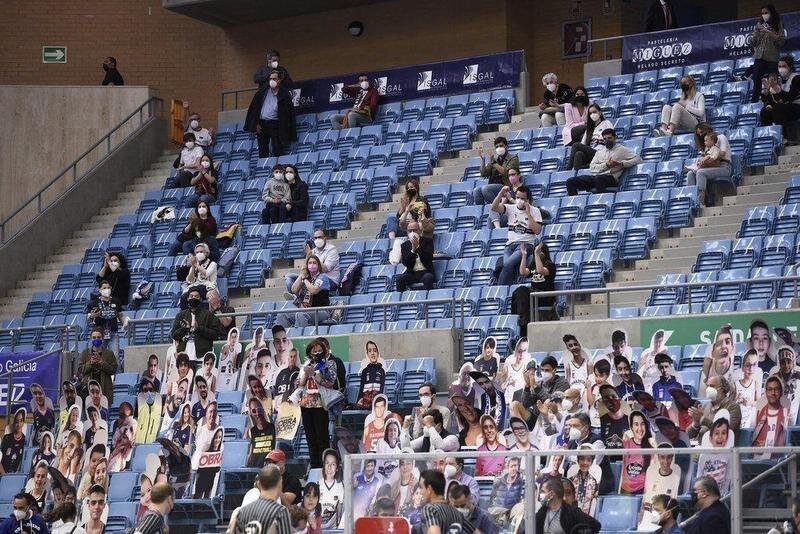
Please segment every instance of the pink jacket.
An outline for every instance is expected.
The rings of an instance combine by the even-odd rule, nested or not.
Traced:
[[[566,147],[572,140],[571,135],[571,129],[582,124],[586,124],[588,113],[588,106],[585,106],[582,114],[579,114],[575,108],[570,103],[564,103],[564,111],[566,122],[562,130],[562,135],[563,143]]]

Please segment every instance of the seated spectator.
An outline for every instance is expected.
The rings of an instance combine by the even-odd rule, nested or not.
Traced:
[[[358,74],[358,83],[345,86],[342,88],[342,92],[354,99],[353,107],[344,113],[331,116],[330,120],[333,129],[337,129],[351,128],[370,125],[377,115],[378,103],[380,97],[377,88],[371,86],[369,76],[364,73]]]
[[[195,187],[195,192],[186,198],[185,206],[193,208],[201,201],[210,204],[215,202],[218,197],[218,186],[217,184],[218,174],[212,159],[208,154],[204,154],[201,158],[199,171],[191,180],[191,185]]]
[[[727,409],[730,426],[736,433],[741,427],[741,409],[735,398],[731,393],[732,389],[728,380],[719,376],[714,376],[708,380],[708,386],[705,393],[710,402],[704,406],[698,404],[689,408],[693,422],[687,429],[688,437],[699,440],[710,430],[718,412]]]
[[[308,184],[301,179],[299,172],[293,164],[287,164],[284,168],[284,175],[289,185],[290,192],[289,199],[285,204],[285,208],[287,213],[286,222],[298,222],[307,220],[310,201],[308,190]]]
[[[115,354],[119,354],[119,340],[118,336],[119,326],[125,319],[122,313],[122,305],[120,301],[112,296],[111,285],[109,282],[104,280],[99,284],[99,295],[91,300],[87,305],[87,326],[102,333],[100,346],[105,346]]]
[[[578,133],[577,128],[573,135],[572,143],[566,169],[571,170],[575,169],[578,170],[588,168],[596,153],[596,147],[603,143],[602,133],[607,129],[614,129],[613,123],[605,118],[599,105],[595,104],[591,104],[588,108],[588,115],[585,122],[585,126],[580,137],[573,137]]]
[[[505,137],[499,136],[494,140],[495,154],[491,159],[488,166],[486,162],[486,155],[482,146],[478,150],[478,155],[481,159],[480,173],[482,177],[488,178],[488,184],[483,186],[476,187],[473,191],[473,199],[475,205],[483,205],[488,203],[495,198],[503,186],[511,186],[508,177],[508,171],[513,168],[519,172],[519,158],[515,155],[508,154],[508,142]]]
[[[676,533],[683,534],[684,530],[682,530],[677,521],[680,513],[680,503],[673,497],[663,493],[654,496],[652,501],[651,520],[649,526],[656,525],[661,528],[659,532],[666,534],[674,534]]]
[[[655,356],[655,363],[660,374],[659,379],[652,385],[652,394],[655,401],[662,402],[670,402],[673,400],[669,390],[675,388],[682,389],[682,385],[678,381],[675,376],[672,368],[673,362],[672,358],[666,353],[660,353]]]
[[[535,244],[542,229],[542,219],[540,210],[533,206],[529,188],[525,186],[520,186],[511,198],[509,186],[503,186],[499,191],[492,204],[491,209],[500,214],[506,214],[508,218],[508,237],[503,256],[497,283],[499,285],[512,285],[519,273],[523,247],[529,247]]]
[[[183,293],[180,299],[180,305],[181,309],[186,309],[188,295],[190,290],[197,290],[201,296],[201,300],[212,300],[209,296],[209,292],[216,290],[217,276],[217,264],[209,258],[209,247],[204,243],[200,243],[194,247],[194,253],[187,256],[186,263],[189,267],[189,271],[183,285]],[[220,298],[216,296],[216,301]]]
[[[277,164],[272,169],[273,173],[271,178],[265,183],[262,193],[262,199],[266,205],[261,214],[261,224],[278,224],[286,221],[288,213],[286,206],[291,199],[291,193],[289,184],[286,181],[283,165]]]
[[[213,215],[210,211],[209,204],[201,200],[190,215],[187,223],[183,228],[176,240],[172,245],[169,254],[171,256],[177,256],[181,251],[185,254],[190,254],[198,244],[203,243],[207,245],[209,250],[209,257],[216,262],[220,257],[220,250],[216,237],[218,230],[217,223]]]
[[[328,237],[324,229],[316,229],[313,235],[313,248],[308,244],[304,247],[306,259],[315,256],[321,261],[320,265],[321,271],[318,275],[326,281],[330,291],[338,288],[341,275],[339,268],[339,255],[338,248],[332,243],[328,242]],[[302,274],[294,273],[286,273],[285,280],[287,292],[284,296],[289,300],[294,300],[296,294],[292,288],[298,278]]]
[[[760,114],[760,124],[764,126],[775,124],[784,126],[791,122],[800,119],[800,76],[794,72],[795,62],[791,55],[786,55],[778,60],[778,75],[766,77],[766,86],[762,92],[761,100],[765,103]],[[797,141],[797,139],[789,139],[786,129],[784,127],[784,136],[791,141]]]
[[[280,53],[276,50],[269,50],[266,54],[266,62],[258,68],[253,77],[253,82],[261,88],[269,85],[270,75],[273,71],[277,71],[281,79],[281,85],[290,90],[294,89],[294,84],[287,69],[280,63]]]
[[[508,219],[507,214],[500,214],[494,211],[490,211],[488,217],[488,225],[490,229],[503,228],[508,227]],[[511,168],[508,172],[508,179],[510,186],[510,194],[514,197],[518,189],[524,185],[521,175],[517,169]]]
[[[489,513],[501,527],[505,527],[511,523],[515,517],[523,513],[521,506],[525,484],[524,478],[520,471],[520,457],[506,457],[505,462],[505,470],[495,479],[489,501]]]
[[[530,305],[530,296],[532,292],[555,291],[555,284],[556,268],[549,254],[549,248],[544,242],[539,242],[534,248],[532,253],[533,259],[532,266],[528,256],[528,247],[521,247],[522,256],[519,266],[519,275],[526,278],[530,278],[530,286],[521,285],[515,289],[512,295],[512,313],[519,315],[519,323],[520,332],[526,331],[528,323],[534,320],[534,316],[531,312]],[[538,321],[547,321],[558,320],[558,315],[555,309],[555,297],[543,297],[538,299]]]
[[[111,253],[106,253],[103,261],[103,265],[96,276],[96,282],[98,285],[105,280],[111,285],[111,296],[117,299],[124,307],[129,303],[130,289],[130,274],[125,256],[117,252]]]
[[[306,258],[306,263],[299,276],[295,279],[290,291],[296,306],[307,311],[297,312],[293,318],[288,314],[277,315],[276,323],[288,329],[292,324],[297,327],[303,327],[315,324],[320,324],[328,320],[330,315],[328,311],[314,311],[313,308],[330,306],[330,281],[322,272],[322,262],[318,256],[312,254]]]
[[[518,417],[525,421],[530,429],[533,429],[539,416],[539,406],[548,399],[556,392],[565,392],[569,387],[569,383],[557,374],[558,362],[553,356],[548,355],[542,361],[540,366],[541,374],[541,380],[537,384],[536,375],[537,364],[534,359],[528,363],[524,374],[526,382],[525,386],[521,391],[519,397],[510,404],[511,415]]]
[[[564,104],[565,123],[562,129],[562,139],[564,146],[569,146],[582,139],[585,132],[588,119],[588,111],[589,101],[585,87],[577,86],[570,102]]]
[[[410,448],[417,452],[434,452],[439,451],[450,452],[459,450],[459,441],[457,436],[448,432],[444,426],[444,422],[441,412],[436,409],[430,409],[423,415],[422,430],[420,437],[412,440],[409,434],[409,430],[413,421],[411,416],[406,416],[403,423],[403,430],[401,436],[401,442],[402,448]]]
[[[664,105],[662,109],[661,124],[660,128],[654,131],[654,135],[670,135],[693,130],[698,124],[706,121],[705,102],[704,95],[697,90],[696,83],[692,76],[683,76],[680,80],[681,97],[674,105]]]
[[[564,105],[572,100],[573,92],[571,87],[565,84],[559,83],[557,76],[553,73],[547,73],[542,78],[542,84],[545,88],[543,96],[543,100],[539,105],[539,115],[542,127],[548,127],[556,124],[561,125],[565,124]]]
[[[415,178],[411,178],[405,185],[405,194],[400,196],[399,205],[395,216],[389,215],[386,220],[387,234],[389,238],[393,240],[397,237],[403,237],[407,235],[405,230],[412,208],[416,203],[417,212],[422,204],[417,204],[424,201],[424,197],[421,196],[418,182]],[[428,207],[428,219],[432,221],[430,218],[430,210]],[[430,232],[431,236],[433,231],[431,226]]]
[[[602,133],[604,144],[597,149],[589,167],[591,175],[585,175],[569,178],[566,183],[569,196],[577,195],[579,190],[589,191],[593,189],[597,193],[604,193],[609,186],[616,188],[619,184],[619,180],[625,169],[629,168],[642,162],[642,158],[624,145],[617,143],[617,134],[613,128],[607,128]]]
[[[401,245],[401,261],[406,268],[405,272],[397,276],[396,281],[397,291],[404,292],[411,284],[421,283],[426,291],[432,289],[436,281],[436,276],[433,264],[433,256],[434,250],[432,238],[423,236],[420,232],[420,222],[412,221],[407,224],[408,233],[408,240]]]
[[[442,413],[444,428],[452,432],[456,431],[451,429],[451,412],[448,407],[440,405],[436,402],[436,390],[435,385],[429,382],[426,382],[419,386],[418,391],[420,402],[420,406],[413,407],[411,412],[412,424],[411,436],[415,439],[421,436],[424,427],[423,420],[425,414],[428,410],[435,409]]]
[[[105,76],[101,84],[104,86],[124,86],[124,80],[117,68],[117,61],[114,57],[110,56],[104,59],[103,64],[103,68],[105,72]]]
[[[256,134],[258,144],[259,158],[276,157],[283,155],[284,149],[292,142],[297,140],[293,102],[291,90],[283,85],[283,80],[280,71],[273,69],[268,76],[268,82],[261,85],[255,94],[249,106],[243,130]]]
[[[191,180],[201,168],[200,160],[204,153],[203,148],[196,144],[194,133],[185,133],[183,137],[184,147],[172,166],[177,169],[176,175],[168,178],[165,187],[166,189],[187,187],[191,184]]]
[[[712,206],[711,197],[708,193],[708,184],[716,179],[725,178],[730,178],[732,174],[731,151],[726,135],[716,133],[711,126],[705,123],[700,123],[695,128],[695,144],[700,155],[694,164],[683,169],[687,172],[687,185],[698,185],[699,201],[705,206]]]
[[[194,133],[196,144],[204,149],[208,149],[213,143],[213,129],[202,127],[200,123],[200,115],[194,111],[188,117],[188,125],[185,130],[185,133]],[[183,105],[185,110],[188,112],[189,101],[184,101]]]

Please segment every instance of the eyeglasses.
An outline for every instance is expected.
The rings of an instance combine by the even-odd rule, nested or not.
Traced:
[[[527,432],[527,427],[512,427],[512,431],[516,433],[517,432]]]

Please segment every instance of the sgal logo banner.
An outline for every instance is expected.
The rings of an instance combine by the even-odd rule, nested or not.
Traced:
[[[417,90],[421,91],[440,90],[447,89],[447,79],[442,76],[434,76],[435,72],[432,70],[427,70],[418,72],[417,79]]]
[[[398,83],[391,83],[389,77],[383,76],[374,78],[373,83],[381,96],[401,96],[403,92],[402,89],[402,85]]]
[[[464,67],[462,83],[464,85],[479,85],[492,83],[494,78],[494,74],[492,70],[488,70],[482,71],[479,64],[472,64]]]

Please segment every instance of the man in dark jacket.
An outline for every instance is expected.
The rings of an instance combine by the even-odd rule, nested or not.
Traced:
[[[718,534],[730,534],[731,519],[729,510],[720,500],[720,493],[718,485],[715,479],[709,476],[701,476],[694,483],[692,493],[696,497],[698,513],[684,522],[689,524],[684,528],[685,534],[704,534],[710,532]]]
[[[109,85],[114,86],[123,86],[124,82],[123,78],[117,69],[117,60],[113,57],[109,56],[104,59],[103,64],[103,68],[105,72],[105,76],[101,84],[101,85],[105,86]]]
[[[601,525],[597,520],[581,511],[577,506],[568,504],[564,500],[564,488],[560,478],[554,477],[545,482],[543,489],[545,505],[540,508],[536,515],[536,532],[553,532],[552,528],[545,529],[545,524],[550,525],[554,522],[558,521],[564,533],[581,532],[599,533]]]
[[[189,308],[178,313],[174,320],[171,335],[172,339],[178,343],[177,352],[185,352],[188,344],[193,343],[196,357],[202,357],[205,353],[213,350],[213,341],[221,338],[222,328],[218,318],[209,310],[200,308],[201,299],[200,292],[192,288],[188,293],[187,301]]]
[[[432,238],[421,236],[419,222],[412,221],[407,224],[408,240],[401,244],[401,261],[407,270],[396,278],[397,291],[402,292],[415,283],[422,283],[425,290],[433,289],[436,279],[433,263],[434,246]]]
[[[255,94],[249,107],[244,126],[245,131],[256,133],[257,137],[260,158],[270,157],[270,142],[272,145],[272,156],[282,156],[284,146],[297,139],[295,127],[292,94],[287,88],[281,85],[282,81],[279,70],[273,70],[269,76],[269,82],[259,89]]]
[[[541,361],[541,381],[537,384],[536,375],[536,361],[529,362],[524,373],[525,385],[523,389],[515,393],[514,399],[510,405],[511,415],[519,417],[525,421],[532,431],[540,413],[539,404],[548,401],[555,391],[565,392],[569,387],[569,383],[563,378],[556,374],[558,363],[554,357],[548,356]]]
[[[646,16],[645,29],[646,32],[653,32],[677,28],[678,26],[671,0],[653,0],[649,8]]]
[[[353,107],[342,114],[336,114],[331,117],[332,128],[337,129],[350,128],[371,125],[377,114],[379,95],[378,90],[370,83],[368,74],[363,73],[358,75],[358,83],[342,87],[342,92],[346,94],[354,99]]]
[[[94,380],[100,384],[103,393],[111,404],[113,400],[113,384],[112,377],[118,370],[117,358],[113,352],[103,344],[103,331],[99,328],[94,328],[91,333],[91,344],[81,354],[78,370],[78,374],[81,378],[81,383],[86,394],[88,394],[89,381]]]
[[[269,50],[266,55],[266,62],[258,68],[253,77],[253,81],[261,88],[268,85],[270,74],[273,70],[277,70],[282,80],[281,85],[291,91],[294,87],[293,81],[290,76],[288,71],[284,66],[279,64],[280,60],[280,53],[276,50]]]

